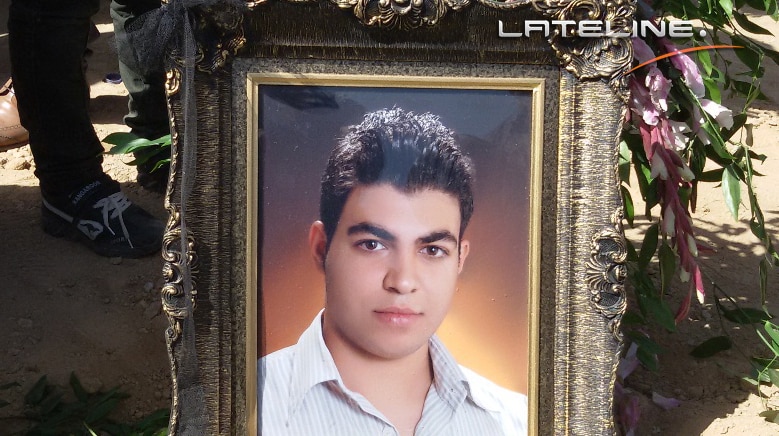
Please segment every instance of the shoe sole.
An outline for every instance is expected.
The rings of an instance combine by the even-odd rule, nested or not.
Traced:
[[[80,243],[86,246],[95,253],[101,256],[106,257],[139,258],[148,256],[155,253],[161,249],[161,245],[154,244],[147,246],[124,247],[122,246],[115,247],[111,246],[97,245],[88,237],[72,225],[43,206],[42,209],[42,227],[44,232],[52,236]]]

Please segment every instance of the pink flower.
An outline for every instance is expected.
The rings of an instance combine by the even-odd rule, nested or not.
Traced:
[[[667,38],[661,38],[660,41],[668,53],[677,53],[669,59],[674,67],[680,71],[684,82],[698,98],[705,96],[705,87],[699,70],[696,63],[685,54],[678,51],[677,47]]]
[[[680,122],[668,120],[666,129],[664,129],[663,133],[666,146],[671,145],[676,151],[680,151],[686,148],[688,140],[688,137],[684,134],[690,132],[689,126],[684,122]]]
[[[646,62],[656,57],[655,53],[652,50],[646,43],[643,39],[636,37],[631,38],[633,46],[634,56],[640,63]]]
[[[680,406],[681,402],[675,398],[671,398],[665,397],[653,391],[652,394],[652,401],[659,406],[665,410],[669,410]]]
[[[629,79],[629,84],[631,92],[630,108],[634,113],[642,118],[644,123],[653,126],[657,124],[660,116],[660,113],[653,102],[650,94],[646,87],[638,81],[634,76]]]
[[[667,99],[671,86],[671,81],[664,77],[660,70],[656,66],[652,65],[650,68],[645,80],[645,84],[649,91],[651,101],[657,109],[659,109],[664,112],[668,111]]]

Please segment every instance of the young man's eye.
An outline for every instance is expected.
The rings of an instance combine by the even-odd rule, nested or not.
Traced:
[[[448,251],[443,248],[439,246],[427,246],[422,249],[423,254],[432,257],[443,257],[448,255]]]
[[[357,246],[365,250],[370,251],[375,251],[380,250],[386,248],[382,243],[376,240],[365,240],[357,243]]]

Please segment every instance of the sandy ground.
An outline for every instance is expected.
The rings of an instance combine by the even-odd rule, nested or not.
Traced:
[[[108,389],[118,385],[131,396],[121,410],[121,419],[128,423],[156,409],[170,407],[169,369],[163,334],[168,322],[160,312],[159,290],[162,284],[162,259],[157,255],[141,259],[110,259],[97,256],[82,246],[44,234],[40,225],[40,198],[29,145],[0,154],[0,309],[0,385],[17,381],[22,387],[0,392],[0,399],[11,402],[11,406],[0,409],[0,417],[19,415],[23,395],[41,375],[47,374],[50,381],[66,387],[71,370],[76,372],[88,390]],[[99,139],[115,131],[128,131],[121,121],[127,107],[127,93],[123,84],[115,85],[102,82],[106,73],[118,71],[112,25],[108,12],[108,1],[101,1],[101,12],[94,18],[102,36],[90,46],[94,53],[88,57],[88,79],[91,84],[91,116]],[[112,177],[121,182],[123,190],[134,201],[160,218],[166,218],[161,195],[147,192],[135,183],[135,169],[113,156],[107,156],[103,167]],[[9,0],[0,0],[0,78],[9,78],[7,22]],[[0,420],[0,434],[9,434],[15,422]]]
[[[108,388],[120,384],[131,396],[121,411],[122,418],[131,419],[169,405],[170,386],[163,334],[167,324],[160,311],[161,260],[158,255],[139,260],[100,258],[78,245],[45,235],[40,229],[40,199],[28,146],[0,153],[0,383],[18,382],[22,387],[0,392],[0,398],[13,404],[0,410],[0,418],[18,414],[23,394],[44,373],[54,382],[65,386],[71,370],[77,372],[88,389]],[[779,397],[775,389],[764,387],[760,390],[739,380],[748,370],[744,357],[736,349],[703,361],[691,357],[688,352],[701,341],[723,333],[710,297],[703,305],[694,304],[688,320],[679,325],[679,333],[652,332],[652,336],[663,348],[659,373],[639,369],[627,380],[627,387],[640,398],[642,415],[637,435],[777,435],[779,427],[757,415],[767,407],[779,407]],[[702,186],[695,220],[700,241],[711,249],[701,253],[700,261],[706,276],[747,306],[759,304],[757,265],[763,248],[748,230],[748,214],[743,208],[738,222],[733,220],[726,209],[718,186]],[[774,102],[759,102],[752,111],[756,151],[770,156],[757,170],[769,176],[757,178],[758,193],[772,235],[779,236],[779,197],[773,190],[779,182],[779,146],[776,141],[779,130],[779,67],[768,63],[764,89]],[[117,69],[112,29],[106,0],[95,21],[103,35],[91,47],[95,54],[88,58],[92,100],[91,115],[99,138],[115,131],[127,131],[121,120],[126,108],[126,88],[102,82],[104,75]],[[160,195],[144,191],[134,182],[135,170],[116,157],[108,156],[103,167],[120,182],[130,198],[160,217],[165,217]],[[753,331],[726,323],[724,327],[746,356],[766,355],[766,350]],[[9,0],[0,0],[0,81],[9,76],[6,24]],[[682,400],[681,406],[666,412],[651,402],[652,392]],[[778,309],[779,273],[772,271],[769,281],[769,305]],[[636,220],[636,229],[628,229],[628,236],[635,239],[647,222]],[[674,307],[685,287],[678,284],[670,303]],[[0,434],[7,434],[6,422],[0,420]]]

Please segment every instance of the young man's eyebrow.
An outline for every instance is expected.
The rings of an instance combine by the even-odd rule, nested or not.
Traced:
[[[385,229],[379,226],[365,222],[362,222],[349,227],[347,231],[347,235],[352,235],[362,233],[368,233],[373,235],[385,241],[392,242],[396,240],[395,236]]]
[[[422,244],[427,244],[440,241],[449,241],[458,246],[458,239],[450,232],[445,230],[431,233],[428,235],[418,238],[418,242]]]

